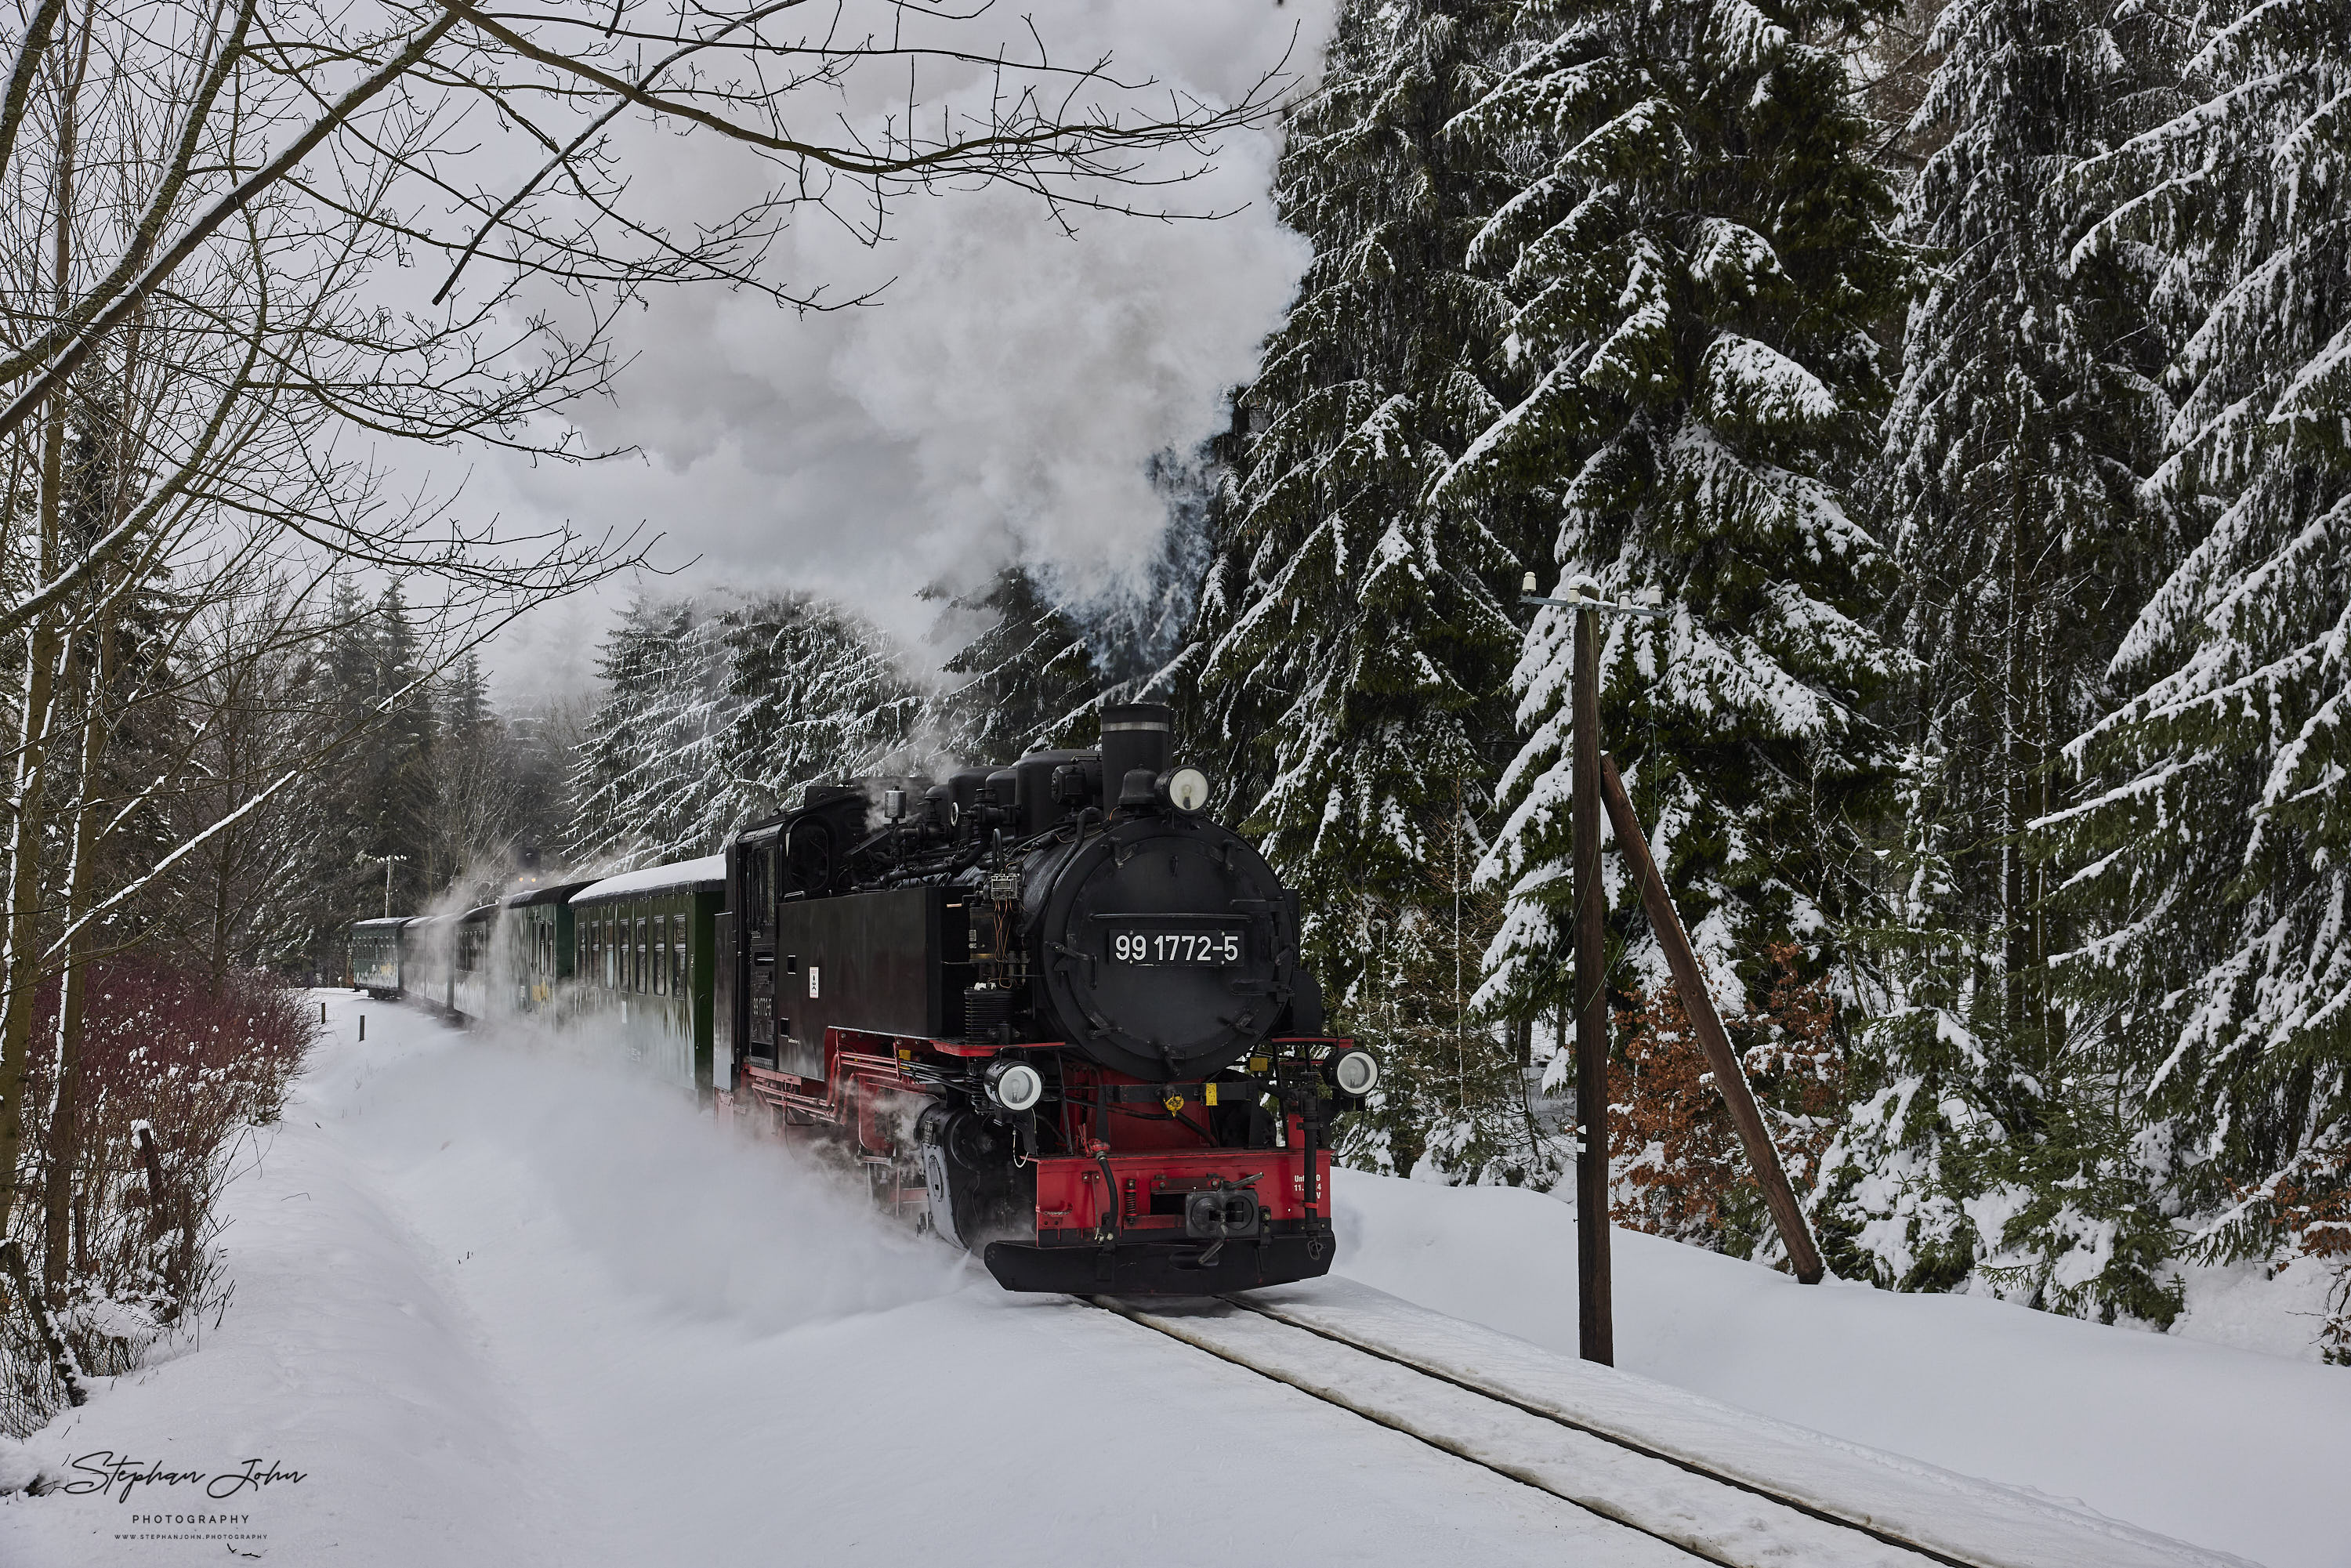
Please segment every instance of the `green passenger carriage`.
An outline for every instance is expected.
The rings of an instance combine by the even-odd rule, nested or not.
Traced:
[[[402,928],[411,923],[406,916],[360,921],[351,927],[349,944],[350,984],[381,999],[403,990],[401,938]]]
[[[453,956],[455,941],[456,915],[415,916],[403,923],[400,935],[402,992],[410,998],[423,1000],[445,1010],[454,1007]]]
[[[449,933],[451,969],[450,992],[446,1006],[467,1018],[487,1017],[496,984],[495,973],[500,963],[496,946],[502,905],[493,903],[477,906],[456,917]]]
[[[632,872],[588,885],[569,895],[573,992],[583,1010],[616,1016],[631,1051],[663,1080],[706,1097],[712,1093],[713,940],[715,921],[725,906],[725,856]]]
[[[576,882],[515,894],[506,900],[503,937],[513,977],[513,1002],[518,1010],[528,1011],[552,1008],[575,973],[575,915],[569,900],[593,882]]]

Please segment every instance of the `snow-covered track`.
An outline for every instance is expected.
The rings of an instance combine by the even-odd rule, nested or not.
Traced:
[[[1873,1568],[1935,1563],[1957,1568],[2004,1568],[1928,1552],[1803,1511],[1691,1467],[1654,1456],[1540,1411],[1500,1393],[1416,1368],[1398,1359],[1292,1322],[1280,1314],[1233,1301],[1222,1316],[1186,1310],[1147,1309],[1103,1296],[1095,1304],[1213,1355],[1722,1568],[1780,1568],[1797,1563],[1824,1568]]]
[[[1949,1568],[2204,1568],[2232,1561],[2086,1513],[1763,1419],[1626,1375],[1572,1361],[1335,1279],[1232,1300],[1145,1306],[1105,1297],[1094,1301],[1128,1320],[1722,1568],[1885,1568],[1931,1563]]]

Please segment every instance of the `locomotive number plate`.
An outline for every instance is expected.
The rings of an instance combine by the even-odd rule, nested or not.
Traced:
[[[1185,932],[1125,928],[1112,930],[1109,939],[1110,956],[1113,961],[1144,966],[1228,966],[1239,964],[1244,956],[1241,933],[1236,931]]]

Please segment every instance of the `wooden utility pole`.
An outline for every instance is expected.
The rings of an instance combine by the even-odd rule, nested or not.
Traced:
[[[1579,1346],[1582,1359],[1613,1365],[1613,1288],[1609,1241],[1610,1185],[1607,1115],[1608,1023],[1604,990],[1604,895],[1601,883],[1601,796],[1597,702],[1598,615],[1588,601],[1596,586],[1581,580],[1568,591],[1579,606],[1575,613],[1573,676],[1573,833],[1575,961],[1573,983],[1576,1029],[1576,1113],[1581,1140],[1577,1173]]]
[[[1656,863],[1612,757],[1600,757],[1597,768],[1619,848],[1635,874],[1650,924],[1665,953],[1681,1000],[1731,1116],[1799,1281],[1813,1285],[1823,1277],[1824,1268],[1814,1239],[1795,1198],[1741,1066],[1709,994],[1691,945]],[[1583,877],[1583,716],[1579,706],[1576,795],[1578,883]],[[1587,1309],[1585,1355],[1590,1358]]]
[[[1825,1274],[1818,1248],[1794,1197],[1745,1076],[1699,971],[1693,950],[1613,763],[1600,749],[1597,706],[1599,622],[1602,612],[1659,619],[1672,614],[1650,591],[1640,603],[1605,601],[1592,578],[1577,578],[1557,598],[1538,597],[1536,575],[1528,572],[1520,602],[1573,611],[1572,805],[1575,963],[1573,996],[1576,1028],[1576,1114],[1581,1138],[1577,1169],[1579,1343],[1582,1358],[1613,1365],[1613,1301],[1609,1241],[1608,1043],[1604,971],[1604,896],[1600,879],[1600,816],[1603,800],[1677,985],[1800,1282],[1817,1283]]]

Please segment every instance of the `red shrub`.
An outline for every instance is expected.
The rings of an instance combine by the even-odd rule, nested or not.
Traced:
[[[25,1105],[26,1156],[11,1229],[45,1282],[63,1277],[67,1336],[86,1371],[126,1371],[153,1337],[202,1304],[213,1272],[208,1243],[228,1153],[241,1129],[275,1121],[317,1025],[299,995],[270,977],[234,973],[215,989],[204,976],[130,957],[95,962],[87,972],[76,1105],[78,1145],[67,1259],[47,1257],[44,1218],[59,987],[52,981],[40,993]],[[21,1310],[0,1310],[0,1432],[27,1430],[57,1406],[61,1392]],[[162,1186],[159,1202],[133,1130],[142,1122],[153,1130]]]

